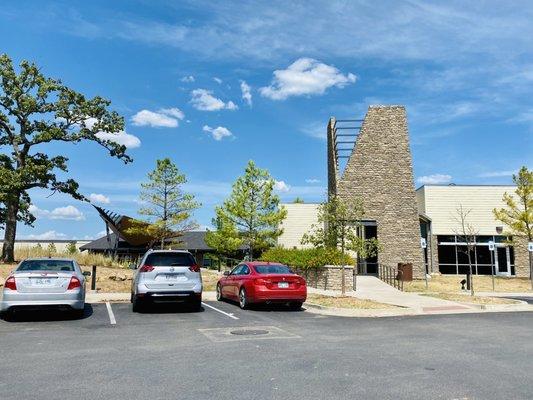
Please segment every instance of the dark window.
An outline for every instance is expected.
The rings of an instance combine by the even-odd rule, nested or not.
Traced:
[[[440,273],[445,274],[457,274],[456,267],[455,265],[439,265],[439,269]]]
[[[469,266],[467,265],[459,265],[458,268],[458,274],[465,274],[469,273]],[[475,274],[475,265],[472,265],[472,273]]]
[[[464,264],[468,265],[469,262],[468,257],[468,247],[464,245],[457,246],[458,265],[459,264]],[[472,247],[472,251],[470,253],[471,263],[475,265],[475,262],[474,251]]]
[[[170,252],[158,252],[156,253],[152,253],[148,255],[144,263],[145,265],[156,266],[191,266],[197,263],[195,261],[191,254],[186,253]]]
[[[494,240],[494,237],[492,236],[476,236],[476,243],[487,243]]]
[[[478,263],[477,270],[478,275],[492,275],[492,267],[489,265],[479,265]]]
[[[438,248],[438,260],[439,264],[456,264],[455,246],[445,245],[439,245]]]
[[[237,275],[246,275],[250,273],[249,267],[247,265],[243,265],[240,269]]]
[[[258,274],[288,274],[292,273],[292,272],[288,266],[282,265],[257,265],[253,267]]]
[[[491,252],[488,247],[489,246],[476,246],[477,264],[485,264],[490,265],[491,263]]]
[[[455,243],[455,236],[451,235],[446,236],[440,235],[436,238],[438,238],[438,243]]]
[[[72,261],[64,260],[54,260],[50,259],[48,260],[27,260],[23,261],[17,269],[17,271],[68,271],[74,271],[74,265]]]

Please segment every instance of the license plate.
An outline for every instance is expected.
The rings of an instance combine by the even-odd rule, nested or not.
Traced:
[[[278,282],[278,288],[287,288],[289,287],[289,283],[287,282]]]
[[[32,279],[32,283],[35,285],[40,286],[51,285],[52,283],[52,279],[48,278],[35,278],[37,279]]]
[[[166,274],[165,277],[166,280],[169,281],[174,281],[181,280],[183,276],[182,274]]]

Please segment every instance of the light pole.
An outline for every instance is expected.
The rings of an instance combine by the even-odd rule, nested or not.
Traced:
[[[495,267],[493,259],[494,259],[494,248],[495,250],[494,242],[489,240],[488,245],[491,258],[491,265],[492,285],[492,290],[494,293],[495,289]]]

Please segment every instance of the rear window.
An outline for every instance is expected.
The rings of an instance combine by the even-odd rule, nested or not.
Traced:
[[[257,273],[262,274],[289,274],[293,273],[288,266],[282,265],[256,265],[254,267]]]
[[[152,266],[191,266],[197,264],[191,254],[184,253],[180,253],[170,252],[168,253],[153,253],[147,256],[146,260],[144,264]]]
[[[72,261],[64,260],[24,260],[17,269],[17,271],[74,271],[74,266]]]

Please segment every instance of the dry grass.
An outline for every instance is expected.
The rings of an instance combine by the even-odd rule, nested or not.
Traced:
[[[459,293],[461,289],[460,281],[464,279],[465,275],[457,275],[451,276],[433,276],[429,281],[429,287],[426,291],[425,281],[422,279],[404,283],[404,290],[411,292],[423,292],[446,293]],[[515,278],[495,277],[495,292],[531,292],[531,284],[529,279],[523,278]],[[478,291],[488,292],[492,291],[492,280],[491,276],[473,276],[474,291]]]
[[[127,268],[130,263],[127,261],[120,261],[114,260],[110,257],[99,254],[91,254],[86,251],[73,253],[61,252],[54,251],[50,252],[47,248],[43,248],[36,246],[32,247],[21,247],[15,249],[15,260],[22,260],[28,258],[51,257],[57,257],[74,259],[81,265],[93,265],[109,267]]]
[[[129,269],[113,267],[97,266],[97,275],[96,287],[99,292],[106,293],[117,293],[130,292],[133,273],[133,271]],[[202,270],[202,277],[204,285],[204,291],[214,291],[219,277],[220,275],[215,271]],[[15,264],[11,265],[4,265],[0,265],[0,278],[5,279],[16,266]],[[92,271],[91,266],[82,266],[83,271]],[[91,278],[89,277],[87,281],[88,289],[90,286]],[[0,283],[4,283],[2,279],[0,279]]]
[[[359,299],[354,297],[346,296],[340,296],[338,297],[321,295],[317,294],[308,294],[307,301],[313,304],[329,307],[351,309],[388,309],[399,308],[392,305],[376,302],[369,300]]]
[[[489,305],[494,304],[517,304],[520,302],[515,300],[503,298],[493,297],[489,297],[471,296],[467,294],[443,293],[423,293],[424,296],[429,296],[457,302],[479,304]]]

